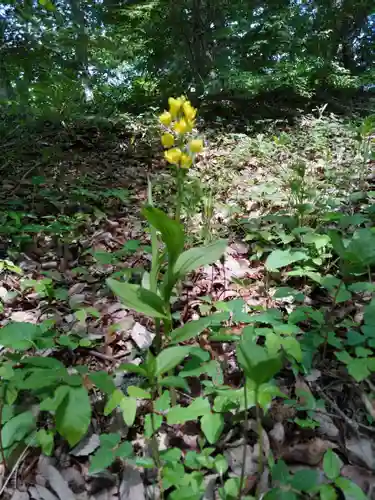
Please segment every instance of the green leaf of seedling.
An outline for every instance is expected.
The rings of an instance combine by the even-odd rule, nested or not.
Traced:
[[[115,452],[117,458],[127,458],[132,456],[133,454],[133,447],[131,443],[126,441],[119,445]]]
[[[139,387],[135,386],[129,386],[127,389],[128,395],[134,398],[141,399],[151,399],[151,393]]]
[[[163,241],[167,247],[170,265],[173,266],[183,250],[185,239],[183,227],[180,223],[170,218],[161,210],[148,205],[142,211],[142,213],[151,225],[161,233]]]
[[[119,406],[122,400],[125,396],[121,390],[117,389],[113,391],[105,406],[104,411],[104,415],[107,416],[117,407]]]
[[[220,454],[215,457],[215,459],[214,466],[216,470],[220,475],[221,476],[223,476],[228,469],[228,463],[225,457],[221,454]]]
[[[374,283],[364,282],[358,282],[348,285],[348,290],[349,290],[354,293],[363,293],[370,292],[370,293],[375,291],[375,285]]]
[[[293,476],[291,481],[291,485],[295,490],[308,492],[317,486],[318,482],[318,474],[316,470],[311,470],[307,469],[305,470],[300,470],[296,472]]]
[[[161,396],[157,399],[155,401],[154,406],[156,411],[161,412],[167,411],[170,407],[171,400],[169,391],[164,391]]]
[[[13,323],[9,323],[1,328],[0,333],[0,345],[17,350],[23,351],[29,349],[33,346],[36,339],[42,335],[40,327],[36,325],[30,323],[22,322],[15,322]]]
[[[115,450],[108,447],[102,447],[91,457],[90,462],[89,473],[94,474],[102,471],[108,468],[112,464],[116,457]]]
[[[282,345],[286,353],[295,359],[296,361],[301,362],[302,360],[302,353],[301,346],[297,339],[293,337],[287,337],[282,339]]]
[[[199,417],[203,416],[210,413],[210,406],[208,400],[204,398],[198,397],[187,407],[175,406],[171,408],[167,414],[167,421],[169,425],[182,424],[186,422],[191,420],[195,420]]]
[[[156,294],[138,285],[126,283],[122,283],[111,278],[108,278],[106,282],[109,287],[115,295],[119,297],[127,307],[143,314],[145,314],[154,318],[166,318],[168,315],[165,310],[164,304],[161,298]]]
[[[147,438],[151,438],[156,431],[161,427],[163,420],[163,419],[162,415],[152,414],[154,415],[148,414],[145,416],[144,429],[145,435]]]
[[[147,370],[142,366],[137,365],[129,363],[124,363],[119,366],[118,370],[121,371],[138,374],[142,376],[147,377]]]
[[[226,481],[224,487],[225,494],[226,496],[226,500],[234,500],[238,498],[240,485],[240,479],[238,478],[231,478]]]
[[[63,437],[67,439],[68,443],[73,446],[79,442],[87,432],[91,419],[91,405],[87,390],[83,387],[69,387],[67,394],[60,405],[57,408],[55,416],[56,429]]]
[[[26,411],[15,416],[6,422],[3,426],[1,430],[1,434],[2,444],[3,449],[7,451],[13,444],[20,442],[34,430],[36,426],[35,418],[31,411]]]
[[[165,348],[156,358],[156,375],[159,376],[166,372],[170,371],[180,363],[185,357],[191,353],[192,348],[188,346],[174,346],[176,347]]]
[[[342,463],[338,456],[334,453],[331,448],[325,452],[323,460],[323,469],[326,476],[331,480],[335,480],[339,476],[342,465]]]
[[[320,500],[337,500],[337,494],[335,489],[332,485],[328,484],[323,484],[319,486]]]
[[[288,467],[284,461],[280,459],[277,462],[272,468],[272,480],[278,482],[282,484],[288,484],[291,476],[290,475]]]
[[[265,265],[268,270],[276,270],[288,266],[293,263],[296,262],[308,259],[308,255],[304,252],[299,251],[283,250],[275,250],[267,257]]]
[[[88,374],[88,377],[91,382],[104,393],[108,395],[112,394],[115,391],[116,387],[114,383],[113,378],[107,372],[101,371],[96,372],[92,372]]]
[[[347,364],[347,369],[349,374],[358,382],[359,382],[365,379],[370,375],[370,371],[368,363],[368,360],[364,358],[356,358],[351,360],[349,364]]]
[[[172,387],[179,388],[184,390],[188,393],[190,393],[190,389],[188,384],[186,380],[181,376],[171,376],[163,378],[162,378],[159,382],[161,386],[166,387]]]
[[[56,389],[53,397],[44,399],[40,404],[40,407],[41,411],[48,411],[55,412],[67,395],[69,391],[69,387],[66,385],[61,385]]]
[[[100,438],[100,443],[101,447],[108,448],[114,448],[119,444],[121,440],[121,436],[118,434],[112,433],[108,433],[110,434],[101,434],[99,440]]]
[[[258,385],[258,386],[268,381],[281,369],[282,363],[280,357],[270,357],[266,349],[250,341],[243,341],[242,338],[237,347],[237,358],[246,375]]]
[[[170,335],[171,339],[171,344],[175,344],[181,342],[189,340],[197,336],[208,327],[211,323],[211,316],[207,316],[194,321],[190,321],[181,327],[176,329],[172,331]]]
[[[168,462],[174,463],[179,462],[182,456],[182,450],[178,448],[172,448],[170,449],[164,450],[160,452],[160,456],[163,461]]]
[[[368,500],[367,496],[358,485],[354,483],[348,479],[343,477],[338,477],[335,481],[336,486],[340,488],[344,494],[346,500]]]
[[[211,413],[204,415],[201,419],[201,427],[204,434],[207,440],[210,444],[214,444],[219,438],[224,428],[224,419],[222,415],[218,413]]]
[[[41,447],[42,453],[47,456],[50,456],[52,453],[54,445],[54,434],[50,431],[44,430],[46,429],[40,429],[36,434],[36,440],[37,444]]]
[[[132,426],[135,420],[137,407],[137,401],[135,398],[131,397],[124,397],[121,401],[119,405],[122,411],[123,418],[125,423],[130,427]]]
[[[174,274],[180,279],[190,272],[195,270],[200,267],[214,263],[221,258],[224,253],[227,246],[227,240],[220,240],[203,247],[191,248],[180,255],[174,267]]]

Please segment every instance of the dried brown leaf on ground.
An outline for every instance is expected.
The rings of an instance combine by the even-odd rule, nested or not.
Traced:
[[[128,465],[123,472],[122,478],[119,489],[119,500],[145,500],[145,488],[139,471],[135,469]]]
[[[364,466],[369,470],[375,471],[375,444],[373,440],[364,437],[362,438],[354,436],[345,441],[345,446],[347,450],[348,457],[351,463],[354,464]]]
[[[299,443],[295,443],[283,448],[281,451],[281,456],[286,462],[295,463],[299,463],[313,466],[319,464],[322,459],[325,452],[330,448],[336,448],[335,444],[327,440],[317,437],[308,441]]]

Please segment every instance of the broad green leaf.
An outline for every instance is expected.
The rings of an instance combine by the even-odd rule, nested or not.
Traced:
[[[56,386],[60,382],[64,380],[68,376],[68,372],[65,367],[59,370],[41,369],[34,369],[23,381],[18,384],[21,389],[30,390],[35,390],[40,389],[51,386]]]
[[[176,346],[167,348],[160,352],[156,359],[156,375],[159,376],[168,371],[171,370],[181,362],[191,351],[191,347],[187,346]]]
[[[218,413],[210,413],[205,415],[201,419],[201,427],[204,434],[208,442],[212,444],[216,443],[220,436],[223,430],[224,426],[224,419],[222,415]]]
[[[108,447],[103,447],[96,451],[96,453],[91,457],[90,462],[89,473],[94,474],[102,471],[108,468],[112,464],[116,457],[116,454],[114,450]]]
[[[135,420],[137,407],[137,402],[136,398],[130,397],[125,397],[125,395],[121,401],[120,401],[119,405],[122,411],[123,418],[125,423],[130,427],[132,426]]]
[[[342,464],[338,456],[334,453],[331,448],[325,452],[323,460],[323,469],[326,476],[331,480],[335,480],[339,476]]]
[[[142,213],[151,225],[161,233],[163,241],[167,247],[169,259],[169,263],[172,267],[183,250],[185,239],[183,227],[180,223],[170,218],[161,210],[148,205],[142,211]]]
[[[282,340],[282,345],[286,353],[293,357],[296,361],[301,362],[302,358],[302,353],[301,346],[297,339],[293,337],[287,337]]]
[[[365,379],[370,375],[370,371],[367,360],[362,358],[353,358],[347,365],[347,369],[349,374],[358,382],[360,382]]]
[[[69,391],[69,387],[66,385],[62,385],[56,388],[53,398],[47,398],[40,403],[40,409],[43,411],[48,411],[55,412],[60,405],[67,396]]]
[[[329,243],[330,243],[330,238],[328,235],[311,232],[306,234],[302,236],[302,241],[306,244],[311,244],[315,245],[316,249],[318,250],[324,247]]]
[[[346,500],[368,500],[368,497],[358,485],[346,478],[342,477],[338,477],[335,481],[335,484],[343,491]]]
[[[8,450],[12,445],[21,441],[25,438],[35,429],[36,425],[36,420],[34,416],[31,411],[26,411],[15,416],[8,420],[2,428],[1,431],[2,447],[3,445],[4,450]]]
[[[171,332],[170,336],[172,340],[171,342],[172,344],[182,342],[188,340],[197,336],[203,331],[211,324],[212,318],[211,316],[207,316],[194,321],[190,321],[181,327],[176,329]]]
[[[188,384],[185,379],[181,376],[169,376],[163,378],[159,381],[160,385],[164,387],[172,387],[184,389],[187,393],[191,392]]]
[[[293,263],[296,262],[308,259],[308,255],[304,252],[299,251],[283,250],[275,250],[267,257],[265,265],[268,270],[276,270],[288,266]]]
[[[203,416],[210,413],[210,406],[208,400],[202,397],[198,397],[187,407],[176,406],[172,407],[167,414],[167,421],[169,425],[182,424],[186,422],[191,420],[195,420],[199,417]]]
[[[289,469],[285,462],[281,459],[280,458],[272,468],[272,479],[274,482],[278,482],[282,484],[288,484],[290,479],[290,476]]]
[[[131,443],[126,441],[122,443],[121,443],[117,449],[116,450],[116,456],[120,458],[127,458],[132,456],[133,454],[133,447]]]
[[[129,386],[127,389],[127,391],[130,397],[136,398],[139,399],[151,399],[151,393],[139,387],[135,386]]]
[[[87,431],[91,420],[91,406],[89,397],[87,391],[84,387],[69,387],[69,390],[66,396],[58,407],[55,414],[56,430],[67,440],[71,447],[76,444],[83,438]]]
[[[214,465],[217,472],[222,476],[228,469],[228,463],[226,459],[223,455],[220,454],[216,456],[215,459]]]
[[[337,494],[335,489],[332,485],[328,484],[323,484],[319,486],[320,500],[336,500],[337,498]]]
[[[164,391],[161,396],[157,399],[155,400],[154,404],[155,410],[159,412],[163,412],[169,409],[170,407],[171,400],[169,391]]]
[[[108,433],[110,434],[101,434],[99,440],[100,438],[100,443],[101,447],[106,448],[113,448],[117,446],[120,442],[122,437],[118,434],[112,433]]]
[[[179,462],[182,456],[182,450],[178,448],[169,448],[171,449],[164,450],[160,452],[160,455],[163,461],[168,462],[173,462],[171,463]]]
[[[27,357],[22,360],[22,364],[25,365],[30,365],[41,368],[60,369],[64,369],[65,367],[63,363],[58,360],[54,358],[48,357],[34,357],[30,356],[32,357]]]
[[[302,470],[296,471],[292,478],[291,482],[291,486],[296,490],[301,491],[309,491],[317,486],[318,482],[318,474],[316,470],[304,469],[306,470]]]
[[[113,377],[106,372],[102,371],[88,373],[88,377],[90,381],[104,393],[108,395],[112,394],[116,387],[113,380]]]
[[[118,370],[132,373],[135,373],[145,377],[147,376],[147,372],[145,368],[141,366],[129,363],[124,363],[119,366]]]
[[[17,350],[21,350],[21,351],[30,349],[34,345],[34,341],[42,335],[41,330],[39,326],[31,323],[21,322],[15,322],[13,323],[9,323],[0,329],[0,345]]]
[[[122,283],[111,278],[108,278],[106,282],[109,287],[115,295],[119,297],[127,307],[143,314],[145,314],[154,318],[165,318],[168,316],[165,310],[164,304],[161,298],[153,292],[143,288],[138,285],[126,283]]]
[[[36,434],[36,441],[41,448],[43,454],[49,456],[51,455],[53,450],[54,444],[54,434],[51,432],[44,429],[40,429]]]
[[[219,240],[203,247],[191,248],[180,255],[174,267],[174,273],[180,278],[184,277],[188,273],[197,269],[200,267],[214,263],[221,258],[224,253],[227,246],[227,240]]]
[[[364,282],[359,282],[348,285],[348,289],[352,292],[356,293],[375,292],[375,285],[374,283]]]
[[[237,358],[239,363],[249,378],[254,381],[256,385],[260,385],[268,381],[281,369],[282,363],[280,357],[271,357],[266,350],[266,349],[252,342],[241,340],[237,346]]]
[[[145,436],[150,439],[153,435],[160,427],[162,425],[163,419],[162,415],[152,414],[154,415],[148,414],[145,417],[145,423],[144,421],[145,429]]]
[[[239,478],[230,478],[225,482],[224,489],[227,499],[227,497],[232,500],[236,499],[239,496],[240,480]]]

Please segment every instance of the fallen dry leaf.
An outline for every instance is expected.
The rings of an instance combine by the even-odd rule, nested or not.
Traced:
[[[359,438],[353,437],[345,441],[345,445],[348,452],[348,458],[352,463],[367,467],[370,470],[375,470],[375,445],[370,439],[366,438]]]
[[[336,448],[335,444],[327,440],[323,440],[320,438],[315,438],[307,442],[293,444],[281,450],[281,456],[286,462],[306,464],[313,466],[318,464],[322,459],[325,452],[330,448]]]

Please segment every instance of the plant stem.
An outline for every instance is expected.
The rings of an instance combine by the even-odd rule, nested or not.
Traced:
[[[2,440],[2,427],[3,411],[6,394],[6,386],[3,386],[3,389],[0,402],[0,453],[1,459],[5,469],[5,472],[8,472],[8,467]]]
[[[153,457],[155,461],[158,471],[158,483],[160,491],[160,500],[164,500],[164,493],[161,476],[161,470],[162,466],[160,456],[156,434],[155,421],[154,422],[155,412],[154,405],[155,393],[159,395],[159,389],[160,388],[156,387],[156,391],[153,392],[152,407],[151,419],[152,437],[150,443],[151,448]],[[154,491],[154,499],[156,496],[155,489]]]
[[[242,492],[244,487],[245,472],[245,468],[247,455],[247,444],[246,435],[245,437],[243,450],[242,463],[240,481],[238,497],[238,500],[241,500],[242,496]],[[245,433],[247,433],[248,427],[248,410],[247,387],[247,380],[245,376],[244,389],[244,396],[245,418]]]
[[[177,200],[176,207],[175,220],[180,223],[181,219],[181,212],[182,200],[183,192],[184,178],[184,174],[181,169],[182,168],[178,168],[177,171]]]
[[[257,431],[258,435],[259,456],[258,467],[258,485],[257,490],[259,490],[259,486],[264,469],[263,454],[263,432],[261,416],[261,409],[259,403],[259,386],[256,386],[255,390],[256,412]],[[260,498],[260,493],[261,492],[257,491],[257,498]]]

